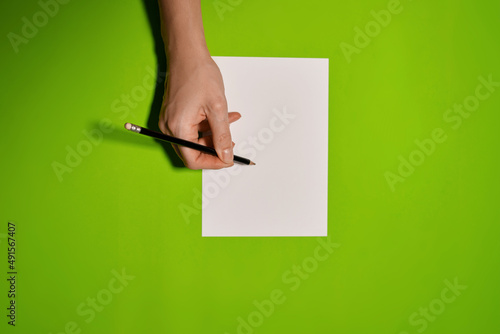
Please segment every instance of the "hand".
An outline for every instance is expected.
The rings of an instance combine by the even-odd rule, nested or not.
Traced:
[[[186,166],[191,169],[217,169],[233,166],[233,146],[229,124],[239,119],[241,115],[236,112],[228,113],[222,77],[219,69],[210,56],[202,56],[197,58],[179,59],[170,62],[161,112],[159,122],[159,128],[163,133],[194,142],[207,146],[214,147],[217,152],[218,157],[207,154],[185,147],[172,145]],[[207,134],[199,138],[199,133]]]

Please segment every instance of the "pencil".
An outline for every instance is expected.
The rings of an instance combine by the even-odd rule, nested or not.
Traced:
[[[134,132],[165,141],[169,142],[173,144],[179,145],[203,152],[214,156],[218,156],[216,150],[213,148],[209,147],[168,135],[135,125],[130,123],[126,123],[125,126],[126,129]],[[234,155],[233,161],[241,164],[248,165],[255,165],[255,163],[248,159],[240,156]]]

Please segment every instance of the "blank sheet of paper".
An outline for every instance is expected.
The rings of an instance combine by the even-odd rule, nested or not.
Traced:
[[[202,180],[202,236],[327,236],[328,144],[328,59],[292,58],[214,57],[223,75],[229,111],[239,111],[243,117],[231,125],[232,138],[235,143],[234,153],[256,162],[255,166],[236,165],[222,170],[204,170]]]

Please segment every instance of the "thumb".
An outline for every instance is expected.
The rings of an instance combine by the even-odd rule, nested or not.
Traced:
[[[232,165],[233,163],[233,155],[232,142],[231,135],[229,127],[229,123],[227,110],[227,106],[224,102],[224,104],[219,104],[212,108],[208,111],[207,116],[208,122],[210,126],[212,134],[213,144],[218,156],[224,163]]]

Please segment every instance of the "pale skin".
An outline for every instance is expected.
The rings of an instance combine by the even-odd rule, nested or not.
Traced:
[[[239,119],[241,115],[236,112],[228,112],[223,81],[219,68],[212,59],[208,50],[205,39],[201,11],[200,0],[159,0],[162,23],[162,33],[167,57],[168,67],[166,85],[159,122],[160,129],[163,133],[215,148],[217,152],[217,157],[184,147],[173,145],[174,149],[187,167],[191,169],[217,169],[233,166],[233,145],[229,124]],[[198,133],[206,133],[200,139]]]

